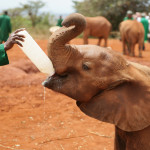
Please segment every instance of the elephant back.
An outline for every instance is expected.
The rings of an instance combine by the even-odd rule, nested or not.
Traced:
[[[85,31],[90,33],[89,34],[89,35],[97,37],[103,37],[103,38],[108,36],[111,30],[111,26],[112,28],[111,24],[105,17],[101,16],[96,16],[98,17],[86,17],[86,27]]]

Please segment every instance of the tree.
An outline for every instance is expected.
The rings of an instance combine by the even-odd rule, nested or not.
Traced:
[[[149,12],[150,8],[150,0],[110,0],[84,0],[81,2],[77,2],[79,1],[74,0],[74,7],[76,11],[86,16],[97,16],[101,15],[105,17],[112,23],[113,29],[113,30],[117,30],[120,22],[122,21],[126,14],[127,10],[131,10],[134,12]]]
[[[7,10],[9,12],[9,16],[12,17],[21,16],[22,14],[23,8],[17,7],[16,8],[12,8]]]
[[[40,0],[35,1],[31,0],[27,0],[29,1],[25,4],[21,4],[25,12],[26,11],[27,12],[31,20],[33,28],[34,27],[35,27],[38,22],[39,22],[39,17],[38,16],[39,10],[46,4],[44,3]]]

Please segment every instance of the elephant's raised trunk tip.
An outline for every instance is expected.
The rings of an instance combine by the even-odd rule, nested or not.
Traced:
[[[63,27],[62,27],[52,34],[49,39],[48,48],[48,55],[51,60],[52,60],[55,70],[58,71],[60,67],[61,65],[62,67],[63,62],[69,54],[70,57],[73,51],[71,51],[70,47],[68,51],[68,44],[66,45],[67,41],[68,42],[77,36],[83,31],[86,26],[86,21],[83,15],[76,13],[74,13],[66,17],[62,23]]]
[[[86,21],[84,16],[78,13],[74,13],[66,17],[64,21],[62,23],[63,26],[67,27],[75,25],[76,30],[78,30],[79,32],[79,29],[81,33],[84,29],[86,25]]]

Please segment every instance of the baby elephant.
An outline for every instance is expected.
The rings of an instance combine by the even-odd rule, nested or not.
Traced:
[[[111,24],[105,17],[101,16],[96,16],[98,17],[88,17],[84,18],[86,19],[86,26],[84,30],[83,41],[84,39],[84,44],[88,44],[88,38],[89,36],[93,36],[98,38],[98,42],[97,45],[101,45],[101,41],[103,38],[105,42],[104,46],[107,47],[107,40],[111,30],[112,26]]]
[[[150,141],[149,143],[150,135],[150,68],[125,60],[122,55],[114,51],[109,48],[104,48],[94,45],[70,45],[66,43],[81,33],[84,29],[86,25],[86,21],[82,15],[75,13],[67,17],[62,23],[63,27],[58,30],[49,38],[48,49],[48,57],[52,60],[56,73],[52,76],[47,79],[44,83],[45,87],[64,94],[69,96],[77,101],[77,106],[86,114],[101,121],[111,123],[115,125],[115,150],[150,150]]]
[[[123,46],[123,54],[127,54],[127,50],[128,48],[128,52],[130,56],[135,56],[134,50],[135,48],[135,44],[138,44],[139,46],[139,57],[142,57],[142,49],[144,42],[144,28],[142,24],[143,23],[138,22],[135,20],[127,20],[122,22],[121,23],[119,28],[120,30],[121,38]]]

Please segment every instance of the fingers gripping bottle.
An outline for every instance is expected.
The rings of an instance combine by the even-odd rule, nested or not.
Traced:
[[[23,46],[24,47],[21,47],[19,46],[26,55],[33,63],[41,72],[47,74],[51,76],[55,73],[52,62],[51,61],[41,48],[39,46],[29,34],[26,30],[24,30],[19,32],[16,34],[20,34],[25,36],[24,41],[25,42],[19,41]]]

